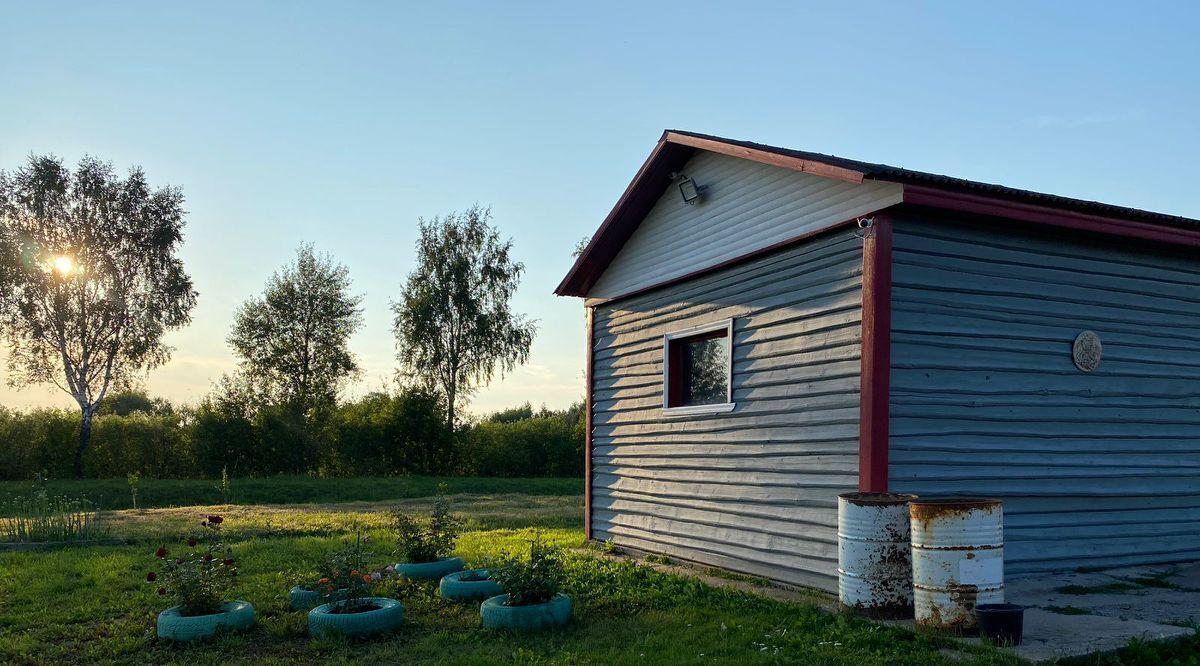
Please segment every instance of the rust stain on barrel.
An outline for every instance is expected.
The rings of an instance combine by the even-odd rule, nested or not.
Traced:
[[[914,501],[909,506],[912,521],[919,521],[926,529],[930,522],[945,518],[962,515],[975,511],[993,512],[1002,506],[1001,500],[993,499],[984,499],[965,498],[961,499],[929,500]]]

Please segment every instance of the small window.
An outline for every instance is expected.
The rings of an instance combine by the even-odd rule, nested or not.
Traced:
[[[725,320],[670,333],[664,337],[664,411],[687,414],[727,412],[733,409],[731,386],[732,362],[732,320]]]

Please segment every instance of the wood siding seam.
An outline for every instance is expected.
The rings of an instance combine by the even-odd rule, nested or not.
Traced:
[[[1200,367],[1188,343],[1200,340],[1200,261],[1173,248],[1143,243],[1116,244],[1089,234],[930,214],[918,209],[898,209],[894,243],[890,479],[891,490],[928,495],[994,495],[1005,501],[1006,570],[1015,573],[1069,569],[1081,566],[1128,566],[1191,560],[1200,549],[1200,447],[1194,435],[1200,423]],[[1071,362],[1071,344],[1079,330],[1097,330],[1104,344],[1104,357],[1095,373],[1081,373]]]
[[[858,477],[862,293],[862,242],[850,228],[844,228],[650,293],[594,307],[589,461],[592,482],[591,539],[613,539],[618,546],[643,549],[793,584],[836,589],[836,494],[855,489]],[[662,335],[692,326],[710,324],[732,318],[732,412],[671,419],[662,415]]]

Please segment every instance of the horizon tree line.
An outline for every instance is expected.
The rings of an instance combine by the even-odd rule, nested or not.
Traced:
[[[132,167],[122,179],[110,164],[85,156],[73,171],[54,155],[31,155],[27,163],[10,172],[0,170],[0,336],[8,349],[9,385],[53,384],[71,395],[81,412],[81,425],[73,463],[75,478],[81,478],[93,420],[109,391],[130,390],[141,375],[168,362],[173,350],[162,341],[165,333],[187,326],[199,295],[179,256],[186,224],[182,189],[175,187],[152,189],[140,167]],[[403,282],[399,298],[390,303],[399,380],[437,392],[445,398],[445,425],[453,432],[461,406],[479,387],[527,362],[537,324],[510,307],[525,266],[512,257],[512,241],[501,238],[488,209],[475,204],[464,212],[419,220],[416,266]],[[240,360],[238,370],[217,380],[216,388],[245,387],[269,402],[286,404],[306,413],[335,403],[347,384],[362,375],[358,360],[349,348],[349,339],[363,325],[362,296],[354,294],[348,268],[308,244],[300,244],[294,261],[272,274],[262,292],[238,308],[227,341]]]

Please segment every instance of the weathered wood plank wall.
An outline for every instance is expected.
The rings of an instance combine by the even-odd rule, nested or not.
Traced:
[[[836,589],[836,494],[857,488],[862,241],[847,229],[752,261],[626,300],[598,307],[595,312],[592,529],[594,538],[799,585]],[[671,331],[734,317],[733,412],[703,416],[665,416],[662,410],[663,335]]]
[[[1200,259],[1071,237],[1043,235],[966,223],[954,225],[901,217],[896,220],[894,238],[890,482],[893,490],[929,495],[964,494],[1004,498],[1007,569],[1010,573],[1196,559],[1200,552]],[[1072,340],[1085,328],[1098,332],[1104,346],[1103,360],[1094,374],[1083,373],[1072,364]]]

